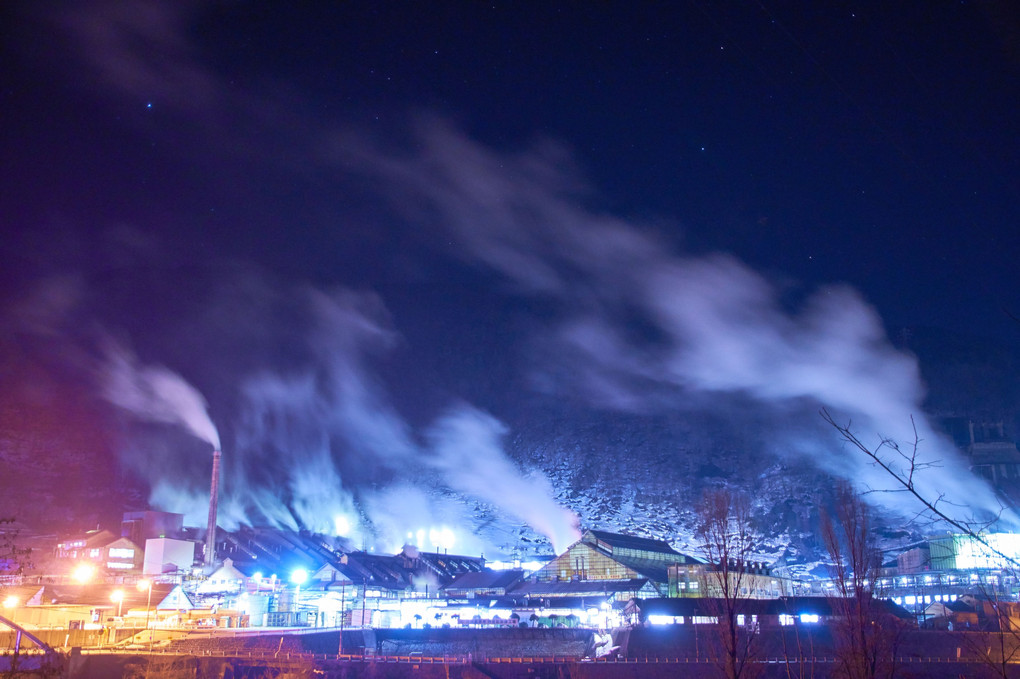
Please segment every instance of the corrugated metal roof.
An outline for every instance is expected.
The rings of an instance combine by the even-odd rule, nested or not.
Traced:
[[[618,547],[628,549],[640,550],[672,555],[683,556],[664,541],[654,539],[613,533],[589,528],[584,537],[592,536],[599,542],[614,548]]]
[[[505,590],[519,581],[523,576],[523,571],[519,570],[497,571],[486,570],[484,571],[464,573],[456,578],[450,583],[444,586],[444,589],[462,590],[477,589],[487,590],[498,589]]]
[[[534,582],[526,581],[513,588],[512,593],[515,597],[524,595],[536,597],[541,597],[567,595],[596,595],[617,592],[639,591],[649,581],[644,578],[638,579],[614,580],[562,581],[544,581]]]

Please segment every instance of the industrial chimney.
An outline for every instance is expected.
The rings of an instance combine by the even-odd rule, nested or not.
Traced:
[[[210,498],[206,542],[205,547],[205,565],[212,566],[215,561],[215,547],[217,511],[219,469],[221,453],[218,449],[213,451],[213,461],[211,481]]]

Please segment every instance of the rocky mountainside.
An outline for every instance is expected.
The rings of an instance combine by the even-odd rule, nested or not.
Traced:
[[[577,514],[582,526],[666,539],[680,550],[697,554],[695,508],[705,489],[726,487],[751,496],[762,558],[793,565],[794,574],[811,571],[823,555],[816,536],[819,510],[829,499],[834,480],[809,455],[786,449],[802,437],[828,437],[833,451],[839,451],[837,436],[822,423],[813,404],[794,404],[788,412],[763,411],[737,397],[693,404],[677,400],[650,414],[600,410],[567,395],[518,390],[476,400],[506,423],[505,451],[522,469],[538,471],[550,480],[557,501]],[[126,473],[117,462],[121,430],[81,380],[30,361],[9,360],[3,366],[7,384],[0,401],[0,516],[10,516],[41,531],[78,530],[116,521],[122,511],[144,508],[149,489]],[[976,341],[917,329],[905,337],[919,356],[930,390],[928,406],[933,415],[996,417],[1014,434],[1020,409],[1020,369],[1011,352],[993,344],[975,350]],[[544,538],[489,503],[462,499],[476,523],[471,528],[492,549],[486,556],[549,554],[553,549]],[[890,546],[910,537],[894,516],[882,528]]]

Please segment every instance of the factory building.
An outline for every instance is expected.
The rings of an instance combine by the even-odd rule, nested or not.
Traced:
[[[738,565],[734,563],[724,570],[719,565],[700,562],[669,565],[669,596],[679,598],[711,598],[723,596],[724,586],[725,590],[740,598],[759,599],[774,599],[792,595],[794,590],[794,582],[773,573],[768,565],[760,562],[748,562]]]
[[[533,575],[528,589],[536,595],[545,592],[552,596],[566,589],[559,583],[601,583],[607,590],[614,588],[618,591],[616,598],[622,599],[647,594],[666,597],[669,586],[669,567],[678,564],[701,564],[700,560],[676,551],[663,541],[619,534],[598,530],[587,530],[579,540]]]
[[[625,610],[634,600],[712,594],[713,565],[675,550],[664,541],[590,529],[562,553],[529,572],[521,569],[489,570],[484,558],[424,551],[410,545],[393,555],[348,550],[341,539],[301,532],[247,527],[234,531],[217,530],[215,565],[211,571],[197,563],[199,539],[183,528],[178,515],[154,512],[126,515],[122,527],[131,536],[159,535],[145,539],[145,552],[129,539],[102,532],[61,543],[60,552],[71,558],[126,564],[100,569],[93,582],[109,581],[111,568],[121,576],[146,577],[158,583],[162,592],[176,586],[174,597],[153,599],[152,625],[239,625],[257,627],[394,627],[447,626],[451,627],[615,625],[629,620]],[[744,581],[758,597],[784,592],[764,566]]]

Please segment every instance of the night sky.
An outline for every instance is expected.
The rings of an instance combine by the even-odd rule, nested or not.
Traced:
[[[299,522],[315,528],[302,501],[371,516],[378,533],[387,531],[372,496],[405,488],[407,465],[424,464],[445,489],[500,504],[479,488],[487,474],[515,475],[498,448],[522,428],[520,402],[552,395],[589,412],[657,413],[700,395],[733,397],[815,417],[823,405],[869,426],[910,418],[924,398],[901,329],[923,327],[984,335],[1020,347],[1020,287],[1016,282],[1020,204],[1020,21],[1007,2],[786,3],[698,1],[675,3],[389,3],[7,2],[0,9],[0,256],[0,320],[6,427],[11,440],[52,440],[56,457],[98,461],[59,483],[95,485],[95,474],[143,479],[157,505],[176,510],[207,493],[208,444],[197,445],[184,420],[140,395],[161,371],[179,376],[202,393],[221,435],[234,495],[252,497],[267,487]],[[235,501],[236,521],[278,516],[270,501]],[[534,525],[542,522],[511,501],[500,508]],[[474,454],[492,447],[492,457],[469,479]],[[139,402],[110,391],[139,388]],[[319,473],[285,471],[314,464]]]

